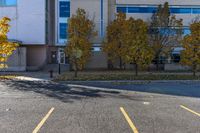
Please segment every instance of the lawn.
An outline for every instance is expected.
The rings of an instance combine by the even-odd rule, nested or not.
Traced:
[[[0,75],[0,80],[4,80],[7,79],[5,80],[13,79],[17,77],[17,75]]]
[[[134,75],[134,71],[89,71],[87,72],[79,72],[78,77],[76,78],[74,77],[74,73],[72,72],[68,72],[64,73],[59,76],[55,78],[55,81],[87,81],[104,80],[200,80],[200,76],[193,77],[191,73],[174,73],[176,72],[171,73],[167,72],[168,73],[161,72],[163,73],[157,73],[141,72],[140,75],[136,76]]]

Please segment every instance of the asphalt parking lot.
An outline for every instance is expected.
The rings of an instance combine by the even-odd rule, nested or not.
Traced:
[[[80,133],[159,133],[200,133],[200,82],[185,82],[153,83],[119,84],[95,82],[71,83],[56,83],[48,81],[10,81],[0,81],[0,132],[3,133]]]

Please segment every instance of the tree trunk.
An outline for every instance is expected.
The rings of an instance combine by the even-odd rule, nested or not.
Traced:
[[[196,71],[193,70],[193,77],[196,77]]]
[[[78,76],[78,71],[79,70],[75,69],[75,78],[79,77]]]
[[[159,71],[159,62],[156,61],[156,71]]]
[[[138,76],[138,66],[139,65],[135,64],[135,75]]]
[[[156,71],[159,71],[159,56],[156,56]]]
[[[75,64],[75,68],[74,72],[75,70],[75,75],[74,75],[76,79],[78,76],[78,71],[77,60],[75,60],[74,66]]]
[[[109,70],[113,70],[114,68],[112,61],[108,60],[108,68]]]
[[[197,64],[196,60],[194,60],[193,63],[193,77],[196,77]],[[195,59],[195,55],[197,51],[196,50],[198,49],[194,48],[193,51],[193,58]]]
[[[196,68],[197,68],[195,63],[193,63],[193,77],[196,77]]]
[[[122,58],[120,56],[120,70],[122,70],[122,66],[123,66],[122,62]]]
[[[126,63],[124,63],[123,68],[124,66],[124,70],[126,70]]]

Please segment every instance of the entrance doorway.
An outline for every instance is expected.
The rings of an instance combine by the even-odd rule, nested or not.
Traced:
[[[58,63],[61,64],[66,64],[66,58],[65,54],[64,49],[58,49]]]

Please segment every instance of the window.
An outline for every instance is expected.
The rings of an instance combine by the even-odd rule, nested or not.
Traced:
[[[94,46],[96,47],[93,47],[90,49],[94,52],[98,52],[102,51],[102,48],[100,47]]]
[[[128,9],[128,13],[140,13],[140,7],[129,7]]]
[[[68,24],[66,23],[60,23],[60,36],[59,34],[60,38],[61,39],[67,39],[67,34]]]
[[[154,35],[159,34],[164,36],[167,35],[168,36],[169,35],[174,36],[172,35],[176,35],[181,32],[185,30],[183,30],[177,27],[156,27],[158,28],[154,27],[156,28],[152,28],[148,30],[148,33],[151,34],[156,34]]]
[[[173,62],[175,63],[179,63],[181,59],[180,54],[172,54],[171,57]]]
[[[125,7],[117,7],[117,12],[120,13],[118,12],[126,13],[127,12],[127,8]]]
[[[68,1],[61,1],[59,7],[60,12],[59,10],[60,13],[60,17],[70,17],[70,2]]]
[[[17,0],[0,0],[0,6],[16,6],[17,4]]]
[[[119,6],[121,5],[117,6],[117,12],[130,13],[155,13],[157,9],[157,5],[153,6],[130,6],[132,5],[128,6],[130,5],[124,6]],[[171,13],[180,14],[200,14],[200,8],[193,6],[185,7],[181,6],[177,7],[172,6],[170,7],[170,11]]]
[[[170,12],[172,13],[181,14],[191,14],[191,10],[193,9],[189,8],[170,8]]]
[[[152,13],[156,12],[156,9],[158,8],[154,7],[128,7],[128,13]]]
[[[57,15],[57,28],[58,26],[57,35],[57,45],[65,45],[68,38],[68,33],[67,35],[68,27],[68,20],[70,17],[70,0],[58,0],[57,9],[58,9],[57,12],[58,12]]]
[[[191,34],[191,32],[189,28],[190,27],[185,27],[183,30],[183,35],[185,36]]]
[[[193,14],[200,14],[200,8],[193,8],[192,11]]]

